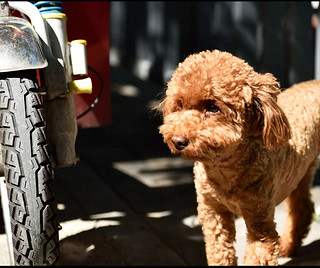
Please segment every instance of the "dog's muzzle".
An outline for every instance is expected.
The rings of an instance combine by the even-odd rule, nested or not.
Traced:
[[[171,139],[172,142],[175,148],[180,151],[184,149],[189,143],[189,140],[183,136],[179,135],[174,135]]]

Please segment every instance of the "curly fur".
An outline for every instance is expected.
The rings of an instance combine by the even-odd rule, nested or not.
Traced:
[[[163,123],[159,128],[165,142],[173,153],[195,162],[194,171],[198,205],[197,209],[205,240],[207,260],[209,265],[237,265],[237,258],[233,244],[235,240],[235,215],[243,216],[247,229],[247,246],[243,264],[258,265],[277,265],[278,256],[292,256],[298,252],[303,238],[307,235],[312,218],[313,206],[310,196],[310,189],[315,172],[318,166],[317,158],[320,147],[320,81],[313,80],[297,84],[281,92],[275,77],[271,73],[259,74],[245,61],[226,52],[215,51],[206,51],[191,55],[179,64],[167,86],[166,94],[159,107],[163,115]],[[283,235],[279,238],[274,220],[275,206],[286,199],[288,218]]]

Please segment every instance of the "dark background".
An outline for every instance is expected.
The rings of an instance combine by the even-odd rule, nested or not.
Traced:
[[[215,49],[224,50],[244,59],[259,72],[271,72],[277,77],[283,87],[287,87],[297,82],[314,78],[314,55],[315,31],[311,24],[311,17],[315,11],[312,7],[310,2],[283,2],[279,1],[259,2],[252,1],[244,2],[198,1],[162,1],[158,2],[150,1],[129,2],[110,2],[110,62],[112,66],[120,66],[129,70],[142,79],[150,79],[159,83],[166,83],[179,62],[192,53]]]

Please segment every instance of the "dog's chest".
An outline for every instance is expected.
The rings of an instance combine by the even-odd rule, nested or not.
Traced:
[[[217,201],[224,205],[229,211],[235,214],[240,216],[242,213],[239,204],[239,194],[236,187],[224,187],[216,182],[212,181],[208,178],[205,170],[201,163],[196,162],[194,167],[195,183],[197,194],[202,196],[209,202],[215,202]]]

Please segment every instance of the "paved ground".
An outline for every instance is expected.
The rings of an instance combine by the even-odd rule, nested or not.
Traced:
[[[61,249],[60,265],[206,265],[203,240],[196,216],[196,200],[192,176],[192,163],[170,154],[157,131],[160,121],[148,108],[161,90],[159,86],[137,80],[123,71],[112,69],[112,100],[113,124],[105,127],[79,130],[77,145],[80,160],[77,167],[57,170],[55,175],[59,217],[62,228],[60,233]],[[280,265],[320,265],[320,222],[313,221],[309,235],[305,240],[300,255],[292,259],[280,259]],[[236,247],[241,265],[245,246],[245,228],[242,218],[236,219],[237,237]],[[9,265],[4,231],[0,227],[0,265]],[[279,233],[282,230],[285,216],[283,206],[277,207],[276,220]],[[316,207],[320,207],[320,186],[314,186],[312,192]]]

